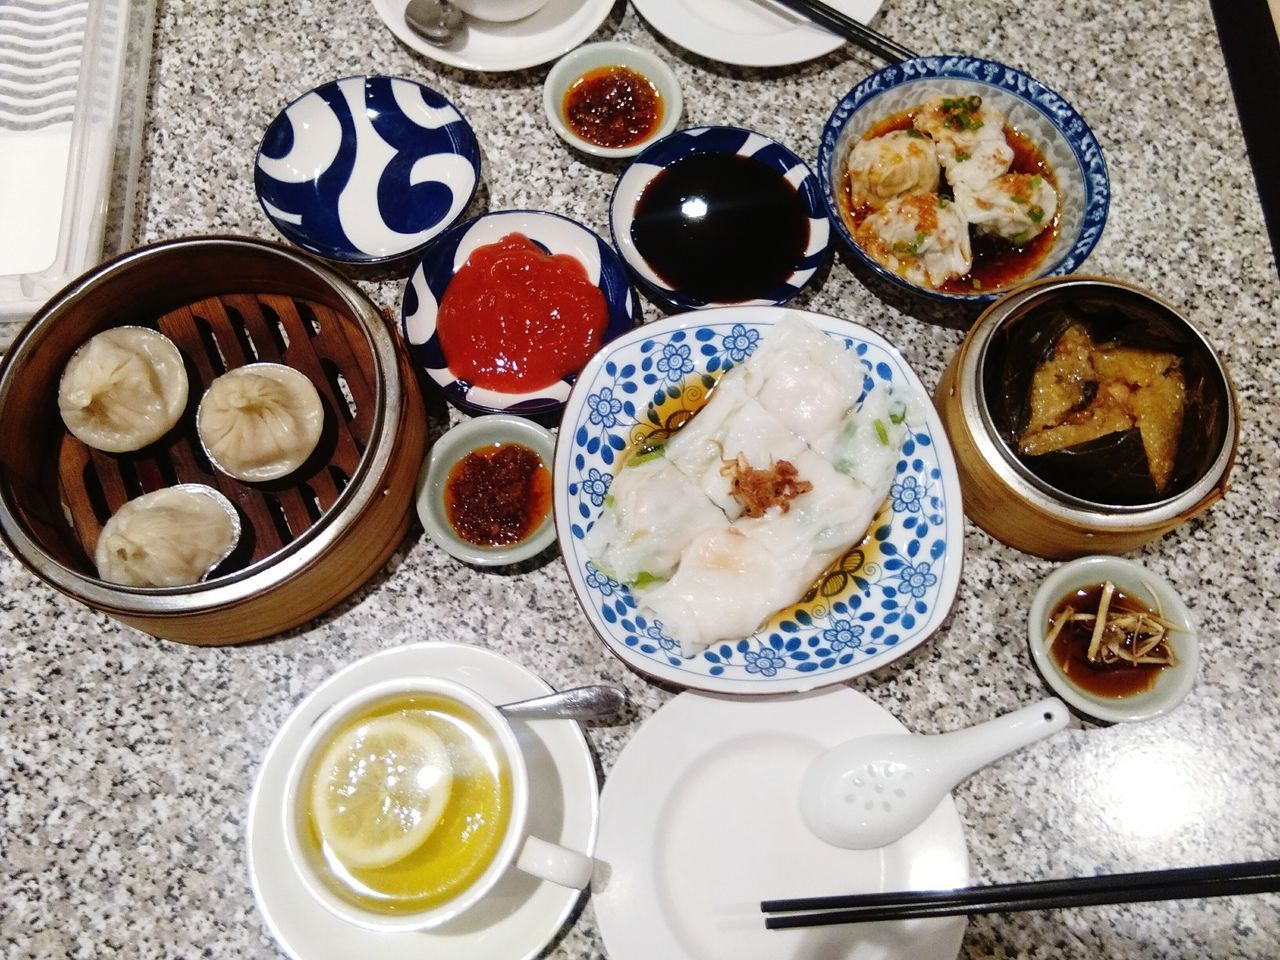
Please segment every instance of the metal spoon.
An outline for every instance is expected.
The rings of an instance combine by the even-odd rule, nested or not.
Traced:
[[[410,0],[404,14],[406,24],[413,30],[430,43],[441,46],[448,45],[465,27],[464,15],[447,0]]]
[[[509,719],[533,720],[542,719],[563,719],[586,720],[610,715],[618,712],[626,704],[626,693],[619,688],[606,685],[592,685],[569,689],[542,696],[501,705],[497,708]]]

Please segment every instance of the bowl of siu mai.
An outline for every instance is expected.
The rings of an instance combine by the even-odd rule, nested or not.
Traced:
[[[920,296],[948,302],[987,303],[1024,281],[1075,272],[1101,237],[1109,206],[1109,180],[1101,148],[1085,120],[1063,96],[1015,68],[973,57],[932,55],[890,65],[859,82],[836,106],[822,131],[817,174],[834,230],[870,273]]]
[[[1054,559],[1130,551],[1205,510],[1225,494],[1239,439],[1239,410],[1229,375],[1211,344],[1175,307],[1140,287],[1107,278],[1079,276],[1041,280],[1015,291],[989,308],[974,325],[940,381],[935,400],[956,453],[967,515],[995,538],[1027,552]]]

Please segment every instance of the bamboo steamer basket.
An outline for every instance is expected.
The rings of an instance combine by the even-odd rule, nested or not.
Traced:
[[[425,450],[425,416],[413,371],[378,309],[361,291],[322,262],[269,241],[211,236],[161,243],[118,257],[77,279],[45,305],[20,333],[0,365],[0,414],[10,441],[0,449],[0,535],[17,558],[53,588],[134,627],[160,637],[203,645],[231,644],[275,635],[317,617],[344,599],[381,568],[408,531],[414,485]],[[88,448],[65,430],[57,406],[58,379],[73,352],[97,332],[123,325],[147,326],[165,333],[184,354],[190,385],[187,410],[167,436],[135,453],[110,454]],[[242,483],[212,467],[195,430],[195,409],[209,382],[226,370],[256,361],[284,362],[307,375],[319,390],[327,420],[318,448],[297,473],[272,483]],[[237,508],[243,531],[237,550],[203,582],[185,587],[136,588],[99,580],[91,557],[103,524],[126,500],[175,483],[204,483],[223,493]]]
[[[968,517],[991,536],[1019,550],[1051,559],[1066,559],[1097,553],[1119,554],[1131,551],[1206,510],[1226,493],[1239,441],[1238,403],[1228,373],[1209,343],[1173,306],[1134,284],[1108,278],[1078,275],[1039,280],[1016,289],[982,313],[948,366],[935,392],[935,402],[955,453]],[[1180,442],[1188,450],[1177,483],[1172,481],[1163,499],[1134,503],[1107,502],[1064,492],[1038,475],[1015,452],[1011,435],[995,413],[1000,399],[992,386],[1007,364],[1026,363],[1030,372],[1040,357],[1013,357],[998,346],[1018,324],[1042,324],[1063,310],[1070,311],[1082,304],[1116,310],[1149,324],[1153,340],[1178,342],[1186,368],[1195,371],[1188,390],[1189,404]]]

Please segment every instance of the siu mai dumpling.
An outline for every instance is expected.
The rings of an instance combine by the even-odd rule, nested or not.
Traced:
[[[933,97],[923,104],[913,119],[915,128],[931,138],[936,147],[938,159],[945,172],[948,183],[954,188],[964,185],[977,188],[1006,173],[1015,156],[1004,135],[1005,119],[1000,112],[985,104],[980,96]]]
[[[1041,174],[1008,173],[979,188],[960,186],[955,187],[955,203],[968,221],[979,233],[1000,237],[1020,248],[1051,225],[1057,212],[1058,198],[1055,188]]]
[[[58,407],[65,425],[75,437],[91,447],[113,453],[135,451],[159,439],[175,425],[185,409],[188,397],[188,379],[180,350],[163,334],[143,327],[125,326],[100,332],[75,351],[65,368],[59,382]]]
[[[894,200],[862,221],[854,236],[866,253],[884,267],[916,285],[937,289],[948,281],[966,275],[972,267],[972,253],[968,225],[958,211],[954,203],[936,194],[920,194]]]
[[[231,370],[214,380],[202,399],[196,417],[201,443],[216,467],[239,480],[257,482],[278,479],[293,473],[307,460],[319,442],[324,423],[324,409],[314,384],[300,372],[282,364],[256,363]]]
[[[100,578],[114,583],[142,587],[167,587],[194,584],[203,579],[233,551],[240,535],[240,522],[236,510],[228,500],[212,488],[198,484],[183,484],[151,492],[129,501],[113,514],[102,529],[95,550],[95,562]]]
[[[878,137],[862,139],[850,151],[846,165],[849,178],[851,207],[855,210],[864,208],[877,209],[896,197],[917,193],[937,192],[940,168],[934,143],[915,129],[894,131]]]

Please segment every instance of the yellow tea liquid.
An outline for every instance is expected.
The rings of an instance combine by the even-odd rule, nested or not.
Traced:
[[[433,909],[469,889],[493,861],[510,824],[513,788],[511,771],[496,735],[479,715],[464,704],[438,693],[406,694],[374,704],[334,729],[332,738],[318,745],[310,768],[305,775],[299,797],[305,797],[303,835],[313,870],[337,896],[360,908],[381,914],[401,914]],[[320,837],[311,798],[318,765],[329,744],[373,718],[396,714],[428,725],[446,745],[453,772],[452,788],[441,819],[419,848],[393,864],[376,868],[349,868]]]

